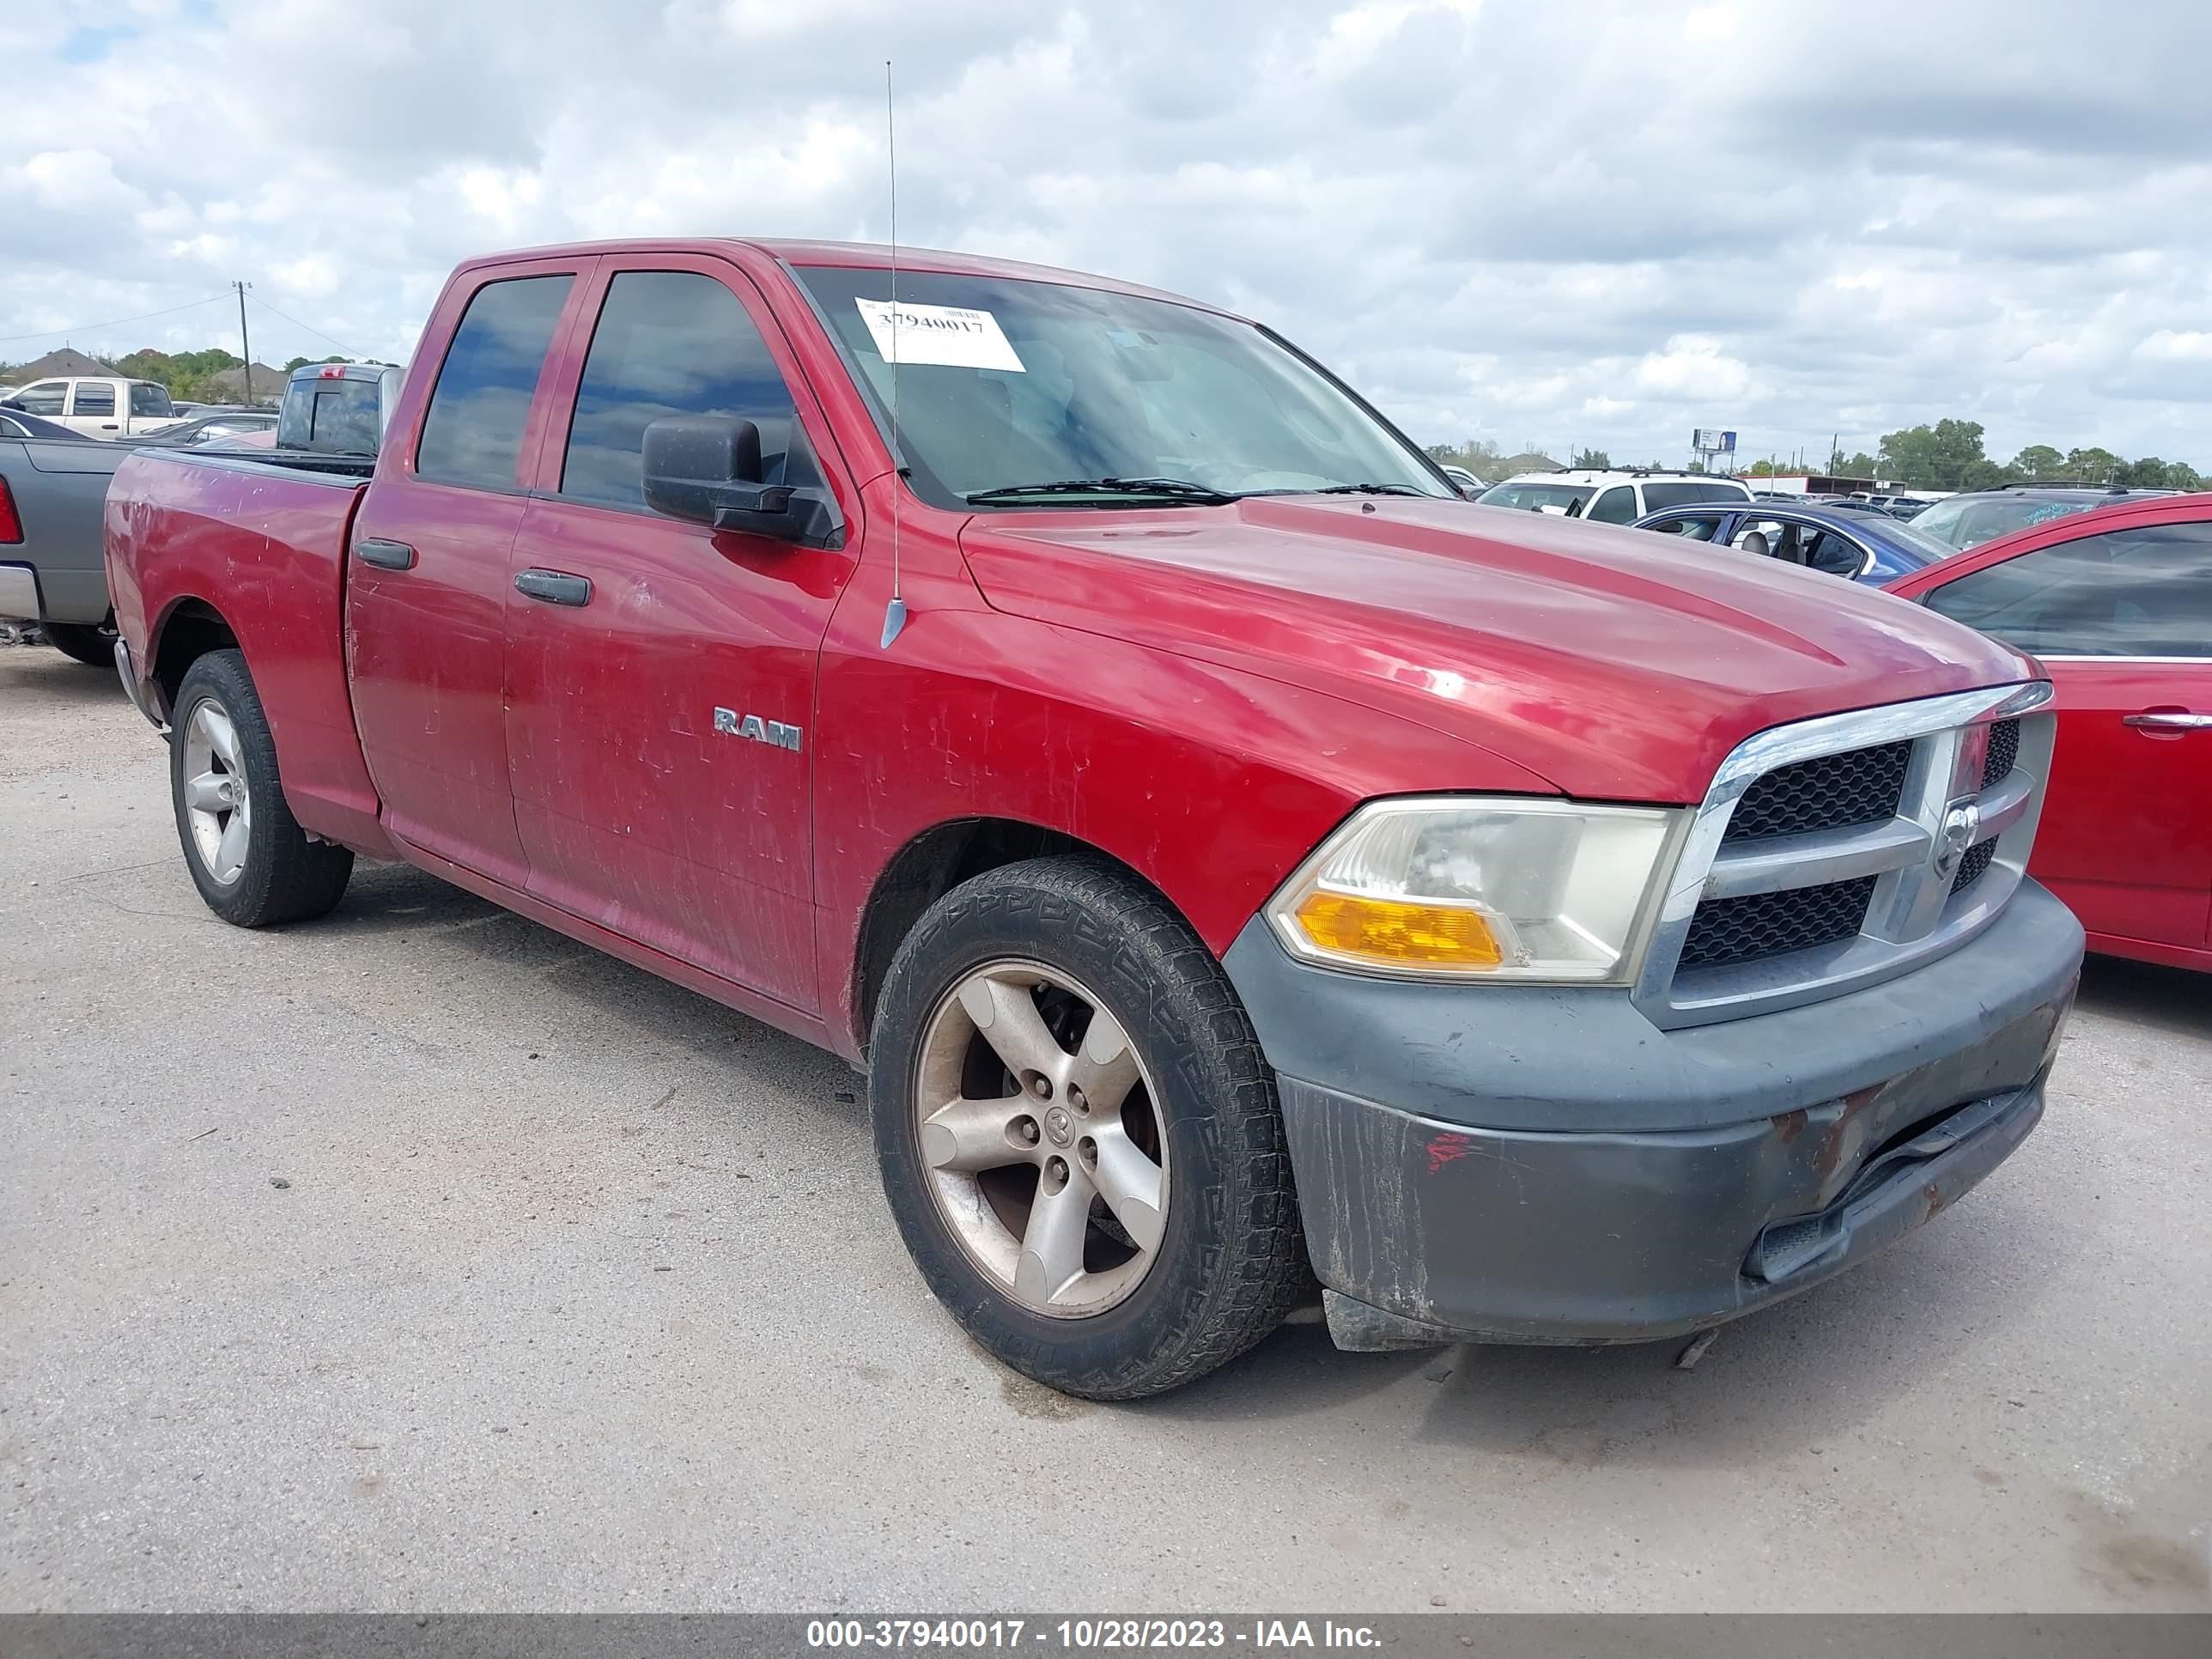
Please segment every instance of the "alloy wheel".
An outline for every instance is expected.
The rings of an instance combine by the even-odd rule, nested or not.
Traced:
[[[1064,1319],[1097,1315],[1123,1300],[1142,1282],[1159,1251],[1167,1223],[1169,1147],[1149,1076],[1121,1025],[1089,989],[1068,975],[1032,960],[1000,960],[970,972],[943,996],[930,1018],[914,1078],[914,1101],[921,1164],[938,1209],[963,1249],[1003,1292],[1031,1312]]]

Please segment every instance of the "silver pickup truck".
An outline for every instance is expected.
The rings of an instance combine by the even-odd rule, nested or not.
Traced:
[[[108,486],[115,471],[137,447],[132,442],[15,438],[0,430],[0,625],[35,623],[55,647],[88,665],[112,666],[114,638],[103,560],[103,513]],[[320,455],[348,466],[374,457],[400,383],[400,369],[375,364],[310,365],[295,370],[288,383],[276,435],[277,449],[296,456]]]
[[[112,666],[113,635],[108,628],[110,605],[102,556],[102,514],[112,475],[133,450],[128,444],[88,441],[0,438],[0,623],[35,623],[53,646],[80,662],[103,667]]]

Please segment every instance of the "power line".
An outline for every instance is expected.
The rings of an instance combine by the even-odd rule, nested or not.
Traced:
[[[107,321],[40,331],[13,337],[0,337],[0,343],[12,343],[22,341],[91,333],[101,329],[119,326],[125,324],[171,314],[229,298],[228,290],[225,295],[211,296],[174,307]]]
[[[337,347],[339,350],[350,356],[360,356],[363,355],[353,350],[351,347],[290,316],[261,298],[257,293],[247,295],[255,302],[284,320],[327,343]]]

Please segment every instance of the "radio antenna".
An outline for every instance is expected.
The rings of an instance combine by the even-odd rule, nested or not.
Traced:
[[[892,59],[885,58],[886,122],[890,204],[890,361],[889,366],[890,399],[890,432],[893,467],[890,512],[893,592],[886,608],[879,649],[889,649],[906,623],[907,609],[902,596],[900,556],[900,523],[906,471],[899,427],[899,374],[898,244],[896,215],[896,150]]]

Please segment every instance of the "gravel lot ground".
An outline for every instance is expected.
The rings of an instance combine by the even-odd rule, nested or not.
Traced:
[[[2093,963],[2044,1127],[1983,1188],[1869,1267],[1725,1330],[1694,1372],[1672,1370],[1673,1348],[1340,1356],[1309,1320],[1205,1384],[1137,1408],[1073,1403],[1004,1371],[967,1344],[908,1267],[878,1195],[854,1078],[841,1062],[404,868],[365,865],[332,918],[275,934],[229,930],[203,909],[179,860],[161,748],[106,674],[26,647],[0,653],[0,1609],[260,1608],[1264,1609],[2204,1609],[2212,1504],[2212,988],[2183,974]]]

